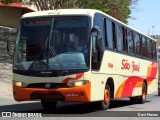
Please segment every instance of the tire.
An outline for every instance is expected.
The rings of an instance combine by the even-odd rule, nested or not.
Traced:
[[[142,90],[142,95],[138,97],[138,103],[142,104],[146,102],[147,89],[146,85],[143,81]]]
[[[158,95],[160,96],[160,91],[158,91]]]
[[[105,110],[109,109],[110,101],[110,95],[111,97],[110,89],[109,85],[107,85],[105,86],[104,95],[104,99],[105,100],[96,102],[97,108],[100,110]]]
[[[41,103],[43,107],[46,111],[50,111],[54,110],[55,106],[56,108],[57,102],[58,101],[47,101],[41,100]]]

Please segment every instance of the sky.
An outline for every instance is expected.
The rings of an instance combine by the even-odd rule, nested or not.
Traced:
[[[152,35],[160,35],[160,0],[138,0],[138,3],[136,5],[132,6],[136,8],[132,9],[132,12],[130,16],[131,16],[136,19],[128,19],[128,22],[129,26],[130,26],[136,29],[145,34]]]

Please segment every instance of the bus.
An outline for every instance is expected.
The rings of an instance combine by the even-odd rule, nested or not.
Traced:
[[[156,92],[158,88],[158,68],[156,50],[156,41],[152,38],[106,14],[98,10],[88,9],[56,9],[58,10],[53,10],[27,13],[23,15],[20,23],[20,27],[16,42],[15,48],[13,68],[13,96],[16,101],[40,101],[45,110],[50,110],[54,109],[59,101],[72,102],[92,102],[96,104],[97,109],[106,110],[109,108],[110,102],[112,99],[121,98],[130,98],[130,101],[134,103],[145,103],[147,94],[150,94]],[[76,49],[83,45],[86,49]],[[77,43],[77,39],[79,39],[79,43]],[[77,46],[74,45],[76,42]]]

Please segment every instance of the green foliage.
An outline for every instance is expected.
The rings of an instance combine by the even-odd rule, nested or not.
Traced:
[[[137,0],[3,0],[5,1],[4,3],[6,4],[14,2],[22,2],[24,4],[34,4],[37,8],[39,10],[57,9],[65,9],[74,8],[91,9],[97,9],[102,11],[112,16],[125,23],[127,23],[127,19],[130,17],[131,11],[130,7],[132,4],[136,4]]]
[[[102,11],[106,13],[108,13],[109,10],[107,6],[106,5],[106,0],[97,0],[93,1],[87,0],[81,0],[80,4],[79,2],[79,6],[80,8],[93,9],[97,9]]]
[[[108,14],[116,18],[125,23],[127,23],[127,19],[128,19],[131,12],[130,8],[131,2],[130,0],[107,0],[107,3],[109,10]]]
[[[22,2],[22,0],[0,0],[2,3],[8,5],[6,4],[17,3]]]
[[[136,0],[97,0],[93,1],[89,0],[82,0],[76,5],[78,6],[79,4],[79,8],[83,8],[96,9],[100,10],[112,16],[125,23],[127,23],[127,19],[128,19],[131,12],[130,8],[131,4],[133,1],[135,2]]]

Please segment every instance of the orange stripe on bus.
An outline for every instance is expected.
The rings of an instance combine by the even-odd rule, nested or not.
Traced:
[[[132,76],[130,77],[121,84],[118,88],[115,95],[115,98],[122,97],[128,97],[132,96],[133,92],[134,89],[137,88],[142,87],[142,84],[145,79],[147,81],[147,85],[150,85],[152,81],[153,82],[156,78],[158,69],[158,64],[154,62],[151,62],[153,63],[148,66],[147,74],[146,72],[147,76],[146,78],[142,78],[137,76]]]
[[[125,84],[126,80],[119,86],[119,87],[116,93],[115,98],[118,98],[122,96],[123,88]]]
[[[135,86],[135,88],[137,88],[142,87],[143,81],[139,82],[137,82]]]

